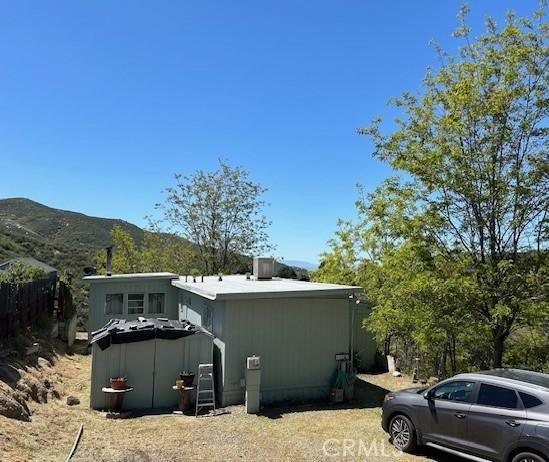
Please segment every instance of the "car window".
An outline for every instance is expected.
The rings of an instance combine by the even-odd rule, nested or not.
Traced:
[[[472,392],[474,388],[474,382],[468,381],[452,381],[440,385],[435,388],[432,393],[432,398],[437,399],[442,399],[458,401],[469,401],[472,395]]]
[[[532,408],[540,405],[544,403],[538,398],[537,397],[524,392],[519,392],[520,397],[525,408]]]
[[[486,384],[482,383],[480,387],[479,394],[477,400],[477,404],[512,409],[516,408],[518,403],[518,397],[515,390],[493,385]]]

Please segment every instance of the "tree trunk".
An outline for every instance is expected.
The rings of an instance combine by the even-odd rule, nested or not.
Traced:
[[[384,355],[386,356],[390,354],[391,338],[390,334],[385,337],[384,348]]]
[[[502,360],[504,349],[504,344],[506,337],[501,331],[503,329],[499,328],[494,329],[492,334],[493,336],[493,351],[492,368],[502,368]]]

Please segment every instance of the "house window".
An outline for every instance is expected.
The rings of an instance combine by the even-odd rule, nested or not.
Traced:
[[[128,314],[144,314],[144,294],[128,294]]]
[[[149,293],[148,298],[148,313],[165,313],[165,293]]]
[[[205,304],[202,319],[202,326],[209,331],[212,332],[213,324],[213,307],[209,305]]]
[[[104,311],[106,315],[117,315],[123,313],[123,294],[120,293],[112,294],[107,293],[105,300],[105,307]]]

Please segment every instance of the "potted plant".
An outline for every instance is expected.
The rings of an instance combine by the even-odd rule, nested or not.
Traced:
[[[331,398],[333,402],[338,403],[342,402],[344,398],[345,393],[348,388],[349,383],[346,374],[342,371],[339,365],[334,371],[332,375],[331,382]]]
[[[121,376],[123,377],[110,378],[110,385],[112,389],[118,390],[122,390],[126,388],[127,377],[125,376]]]
[[[195,377],[195,373],[187,370],[185,370],[179,374],[180,378],[183,382],[185,387],[186,386],[191,386],[193,383]]]

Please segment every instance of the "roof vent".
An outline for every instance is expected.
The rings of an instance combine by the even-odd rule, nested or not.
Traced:
[[[106,248],[107,253],[106,270],[106,276],[111,276],[112,274],[111,270],[112,264],[111,265],[112,259],[112,250],[114,246],[115,245],[111,245],[107,247]]]
[[[261,280],[272,279],[274,271],[274,258],[254,257],[253,264],[253,273],[256,279],[257,280]]]

